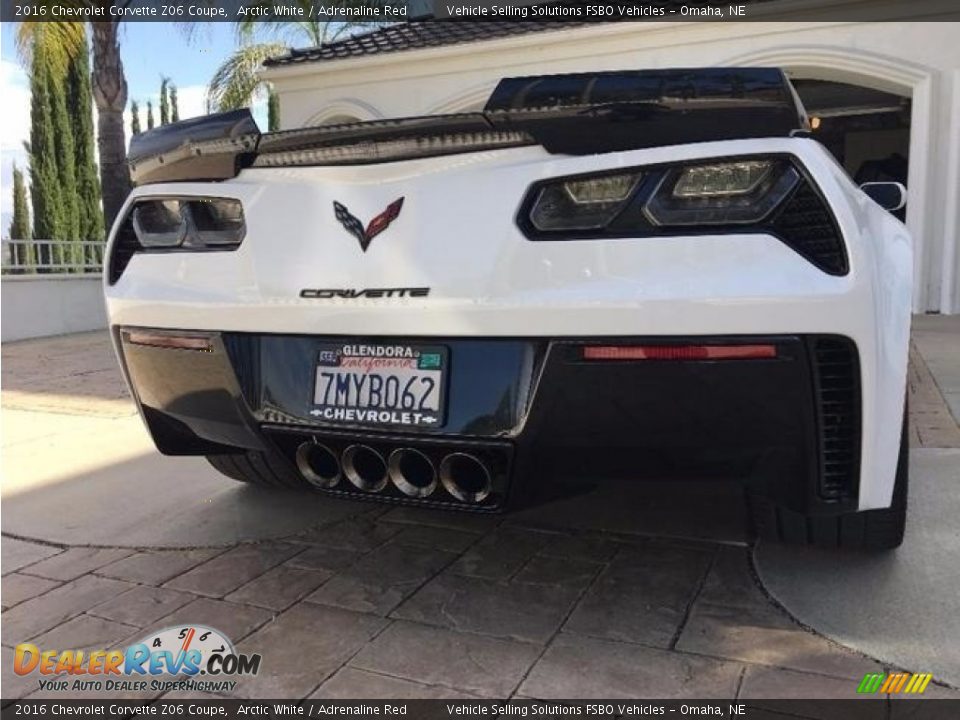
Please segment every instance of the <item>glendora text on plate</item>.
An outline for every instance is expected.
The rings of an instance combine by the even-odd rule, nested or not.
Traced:
[[[448,349],[442,346],[395,344],[342,343],[321,343],[319,349],[311,415],[319,420],[333,423],[411,427],[440,427],[444,420],[444,392],[448,361]]]

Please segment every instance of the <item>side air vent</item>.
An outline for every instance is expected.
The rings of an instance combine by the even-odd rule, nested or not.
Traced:
[[[860,465],[860,369],[856,346],[850,339],[837,336],[813,337],[812,347],[820,452],[819,493],[822,499],[830,501],[853,497],[857,494]]]
[[[774,232],[794,250],[826,273],[838,276],[846,275],[849,269],[846,251],[841,234],[825,202],[807,180],[803,180],[783,206],[772,225]]]

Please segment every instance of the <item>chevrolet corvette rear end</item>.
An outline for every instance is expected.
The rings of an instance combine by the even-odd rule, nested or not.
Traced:
[[[912,261],[905,227],[858,188],[807,130],[803,110],[782,72],[774,69],[710,69],[587,74],[502,80],[483,113],[371,122],[261,134],[246,112],[181,122],[143,135],[130,150],[136,187],[111,233],[105,279],[109,315],[121,364],[154,442],[163,454],[205,455],[219,471],[240,481],[476,512],[506,509],[553,485],[653,478],[728,478],[743,481],[757,531],[785,541],[872,548],[895,547],[902,539],[906,505],[905,395]]]

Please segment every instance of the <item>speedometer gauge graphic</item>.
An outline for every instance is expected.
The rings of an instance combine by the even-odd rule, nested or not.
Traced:
[[[193,624],[187,624],[178,626],[171,626],[146,636],[140,641],[153,653],[169,652],[173,658],[182,657],[192,652],[197,652],[202,660],[196,664],[202,668],[213,654],[230,655],[236,654],[233,643],[220,631],[205,625]]]

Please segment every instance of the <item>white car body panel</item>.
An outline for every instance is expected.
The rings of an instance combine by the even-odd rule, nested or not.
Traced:
[[[218,183],[155,184],[134,189],[120,217],[137,198],[168,195],[233,197],[243,201],[248,235],[236,251],[136,254],[116,284],[105,286],[110,324],[159,328],[291,334],[498,337],[668,336],[818,333],[845,335],[859,348],[862,382],[862,434],[859,509],[889,507],[900,444],[909,339],[912,251],[906,228],[854,186],[820,144],[805,138],[766,138],[681,145],[585,156],[556,156],[534,147],[360,166],[247,169],[234,179]],[[537,180],[579,173],[697,159],[781,153],[796,156],[826,196],[846,241],[851,271],[845,276],[827,275],[774,236],[753,232],[690,236],[531,242],[519,231],[515,215],[527,188]],[[336,199],[365,223],[399,197],[406,198],[401,215],[362,252],[358,242],[336,220],[330,206]],[[301,299],[303,288],[384,288],[431,287],[429,298]]]

